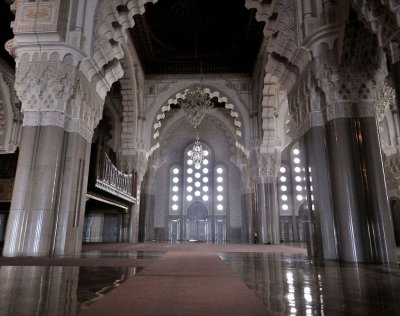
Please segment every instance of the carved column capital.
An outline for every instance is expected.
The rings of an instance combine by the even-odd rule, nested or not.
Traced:
[[[264,154],[260,154],[258,158],[259,176],[259,182],[264,183],[274,183],[276,182],[276,178],[278,174],[280,165],[281,164],[280,155],[279,151],[277,149],[272,153]]]
[[[104,101],[97,93],[95,88],[76,67],[76,64],[72,55],[66,54],[61,60],[59,53],[53,53],[49,56],[45,51],[41,55],[37,52],[32,54],[24,53],[17,59],[15,85],[14,86],[17,94],[22,103],[21,110],[24,116],[23,123],[24,126],[57,126],[63,128],[69,132],[77,132],[90,142],[94,130],[102,116],[103,105]]]

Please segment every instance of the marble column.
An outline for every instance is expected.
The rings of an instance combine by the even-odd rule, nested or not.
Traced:
[[[250,192],[248,192],[241,195],[242,217],[242,240],[245,242],[249,243],[253,243],[254,231],[254,226],[253,228],[254,223],[255,201],[255,197],[254,193]]]
[[[135,243],[133,242],[138,242],[139,232],[139,210],[140,200],[135,203],[131,205],[128,211],[129,215],[128,224],[128,242]]]
[[[54,241],[52,253],[55,255],[74,254],[79,254],[81,250],[84,218],[90,157],[90,152],[91,144],[80,135],[76,133],[65,133],[65,146],[64,159],[60,176],[60,184],[59,188],[60,198],[59,203],[55,211],[55,217],[54,221],[55,231]]]
[[[308,206],[310,213],[310,219],[313,226],[313,236],[311,236],[313,243],[313,256],[322,259],[338,259],[335,225],[333,211],[330,188],[327,159],[327,154],[325,145],[324,130],[324,126],[314,126],[308,130],[302,138],[302,152],[305,165],[306,184],[308,195]]]
[[[391,227],[389,208],[380,149],[378,132],[375,117],[367,118],[336,118],[327,123],[327,143],[330,160],[330,180],[337,232],[339,258],[345,261],[358,262],[395,262],[395,253],[393,227]]]
[[[274,177],[270,177],[269,181],[265,181],[257,183],[257,226],[259,243],[268,244],[279,244],[280,240],[279,227],[279,211],[277,197],[277,189],[276,180]]]
[[[21,148],[18,164],[3,253],[4,256],[38,256],[78,254],[81,248],[83,228],[90,149],[88,142],[76,133],[68,133],[63,128],[55,126],[24,126],[22,131]]]
[[[24,126],[22,130],[21,149],[19,157],[7,229],[3,254],[5,256],[16,256],[20,255],[31,256],[46,256],[50,254],[54,215],[60,197],[58,187],[62,158],[64,138],[64,131],[61,127],[45,126],[30,127]]]
[[[141,241],[151,241],[155,239],[154,232],[154,211],[155,195],[152,193],[140,193],[140,208],[139,239]]]

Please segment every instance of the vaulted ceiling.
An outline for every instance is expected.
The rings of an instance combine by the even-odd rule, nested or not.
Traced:
[[[255,10],[246,10],[244,0],[160,0],[155,4],[147,4],[145,14],[134,16],[135,26],[130,32],[144,70],[146,74],[171,74],[194,73],[241,73],[252,74],[254,63],[263,38],[263,22],[255,21]]]

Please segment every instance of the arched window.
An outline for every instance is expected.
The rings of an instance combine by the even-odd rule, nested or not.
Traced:
[[[213,164],[211,152],[208,146],[202,144],[204,155],[204,157],[200,165],[195,165],[192,159],[192,146],[189,146],[186,150],[184,156],[184,195],[183,204],[184,210],[188,210],[189,205],[197,201],[204,203],[208,210],[210,210],[212,205],[212,201],[211,197],[212,187],[209,186],[212,185],[212,167],[210,168]]]
[[[196,165],[192,159],[192,152],[193,144],[190,144],[183,153],[183,161],[179,164],[175,163],[170,167],[169,184],[169,238],[171,241],[180,240],[198,240],[224,242],[226,239],[226,217],[228,206],[228,169],[222,164],[215,164],[211,148],[200,141],[203,149],[204,157],[200,165]]]
[[[215,166],[214,171],[214,205],[215,213],[216,215],[221,214],[225,214],[226,212],[226,204],[227,198],[226,194],[227,190],[226,186],[227,180],[227,173],[226,169],[224,165],[219,164]]]

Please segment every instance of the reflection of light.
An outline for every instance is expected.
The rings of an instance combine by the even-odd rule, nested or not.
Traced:
[[[311,303],[312,301],[311,291],[309,287],[304,287],[304,297],[307,303]]]
[[[289,293],[287,296],[289,303],[295,300],[295,298],[294,293]]]
[[[291,314],[296,315],[297,313],[297,309],[293,307],[291,307],[290,312]]]

